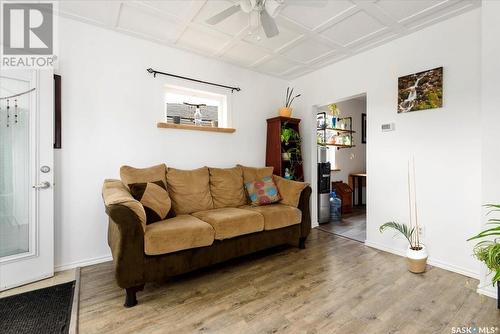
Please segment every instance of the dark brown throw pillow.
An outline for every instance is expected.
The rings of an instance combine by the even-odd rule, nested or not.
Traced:
[[[171,208],[171,200],[165,186],[164,181],[156,181],[154,182],[128,184],[132,196],[143,205],[146,215],[146,225],[154,223],[165,219]]]

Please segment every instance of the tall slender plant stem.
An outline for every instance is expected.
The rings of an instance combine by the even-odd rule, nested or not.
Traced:
[[[413,178],[414,188],[413,186],[414,192],[414,203],[415,215],[416,243],[416,247],[420,247],[420,242],[419,238],[420,230],[419,232],[418,217],[417,198],[416,179],[415,160],[413,155],[412,159],[413,171]]]
[[[413,225],[412,201],[411,196],[411,186],[410,167],[410,160],[408,160],[408,169],[407,167],[408,173],[407,177],[408,189],[408,195],[409,211],[409,215],[410,221],[409,223],[411,228]],[[412,234],[410,242],[410,247],[413,248],[414,244],[414,235]]]

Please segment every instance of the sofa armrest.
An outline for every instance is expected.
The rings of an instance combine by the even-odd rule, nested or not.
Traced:
[[[299,201],[298,209],[300,209],[302,213],[301,228],[301,238],[305,239],[309,235],[311,228],[310,202],[310,199],[312,190],[310,186],[307,186],[302,190]]]
[[[118,285],[122,288],[127,288],[139,285],[144,282],[143,274],[144,270],[144,232],[146,217],[144,209],[141,204],[133,198],[123,184],[118,180],[105,180],[103,187],[103,195],[106,211],[109,217],[108,236],[108,243],[111,249],[115,266],[115,274]]]

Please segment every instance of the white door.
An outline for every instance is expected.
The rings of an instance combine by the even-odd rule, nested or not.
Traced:
[[[54,254],[53,239],[54,235],[53,214],[53,102],[53,70],[0,70],[0,291],[52,276]]]

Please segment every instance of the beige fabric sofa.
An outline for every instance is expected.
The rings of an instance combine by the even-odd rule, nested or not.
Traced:
[[[286,180],[274,175],[274,179],[282,198],[280,203],[257,207],[249,205],[243,182],[252,181],[272,174],[272,167],[258,168],[239,166],[226,169],[205,167],[193,170],[181,170],[160,165],[145,169],[135,169],[131,167],[121,167],[121,180],[106,180],[103,187],[103,195],[106,211],[110,217],[108,238],[116,268],[117,285],[126,289],[127,294],[125,306],[133,306],[137,303],[136,292],[141,290],[145,282],[161,279],[256,251],[286,243],[302,247],[310,229],[309,201],[310,187],[305,183]],[[128,189],[129,184],[139,182],[153,182],[160,180],[165,182],[172,205],[172,209],[165,220],[146,225],[146,214],[143,206],[133,198]]]

